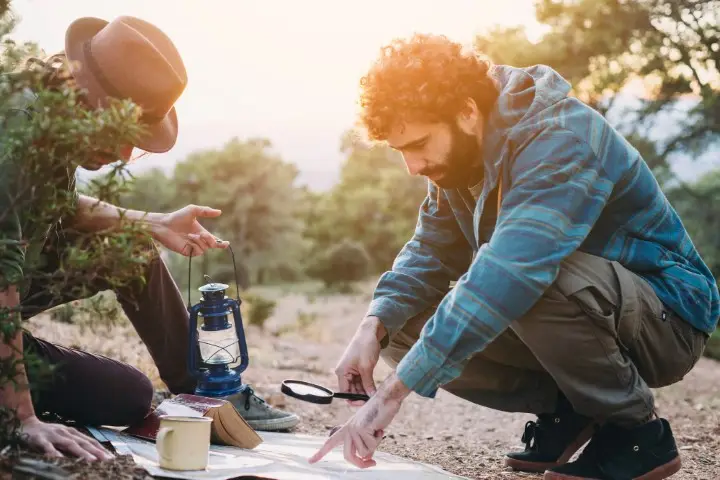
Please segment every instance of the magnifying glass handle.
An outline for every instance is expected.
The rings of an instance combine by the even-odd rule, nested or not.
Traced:
[[[351,400],[352,401],[369,401],[369,396],[365,394],[353,393],[347,393],[339,392],[333,394],[334,398]]]

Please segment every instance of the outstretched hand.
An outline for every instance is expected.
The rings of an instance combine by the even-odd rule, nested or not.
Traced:
[[[57,457],[64,457],[63,453],[90,461],[103,460],[108,460],[115,457],[102,447],[96,440],[85,435],[73,428],[60,424],[46,423],[41,421],[36,417],[31,417],[22,422],[21,432],[28,446],[40,451],[46,455]]]
[[[153,235],[155,239],[168,249],[186,256],[200,256],[207,250],[213,248],[227,248],[229,242],[218,239],[207,230],[199,223],[198,218],[212,218],[220,216],[222,211],[205,206],[190,205],[171,213],[162,215],[159,221],[153,225]]]

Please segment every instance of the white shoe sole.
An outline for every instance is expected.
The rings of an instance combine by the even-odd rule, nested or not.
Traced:
[[[299,417],[294,415],[286,417],[273,419],[259,420],[246,420],[249,425],[255,430],[260,431],[271,431],[288,430],[296,426],[300,421]]]

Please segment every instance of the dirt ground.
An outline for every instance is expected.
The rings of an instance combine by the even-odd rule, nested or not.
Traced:
[[[271,296],[278,302],[275,312],[262,329],[256,326],[246,326],[250,357],[250,365],[243,378],[269,401],[299,414],[302,418],[299,432],[325,435],[334,426],[342,423],[352,415],[353,409],[339,400],[328,406],[312,405],[279,394],[280,381],[291,378],[315,382],[335,388],[336,381],[332,371],[367,306],[372,285],[366,285],[361,294],[322,296],[298,294],[278,289],[258,290],[262,295]],[[476,479],[542,478],[538,476],[513,473],[503,466],[504,451],[523,448],[520,439],[526,421],[532,419],[531,415],[502,413],[478,406],[441,391],[433,401],[414,395],[409,398],[387,432],[381,450],[439,466],[450,472]],[[659,413],[670,420],[682,453],[684,467],[673,479],[720,479],[720,461],[717,453],[720,449],[720,364],[704,358],[681,383],[656,391]],[[66,345],[76,346],[132,363],[147,373],[161,391],[163,387],[146,350],[131,327],[127,325],[92,328],[37,319],[31,326],[36,335]],[[376,372],[376,380],[380,381],[390,371],[382,361]]]

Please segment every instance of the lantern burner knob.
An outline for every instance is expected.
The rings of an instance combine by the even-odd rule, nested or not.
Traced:
[[[204,299],[213,301],[222,300],[225,298],[225,292],[230,286],[226,284],[213,282],[211,278],[207,275],[204,275],[205,279],[208,283],[198,288],[198,289],[202,294]]]

